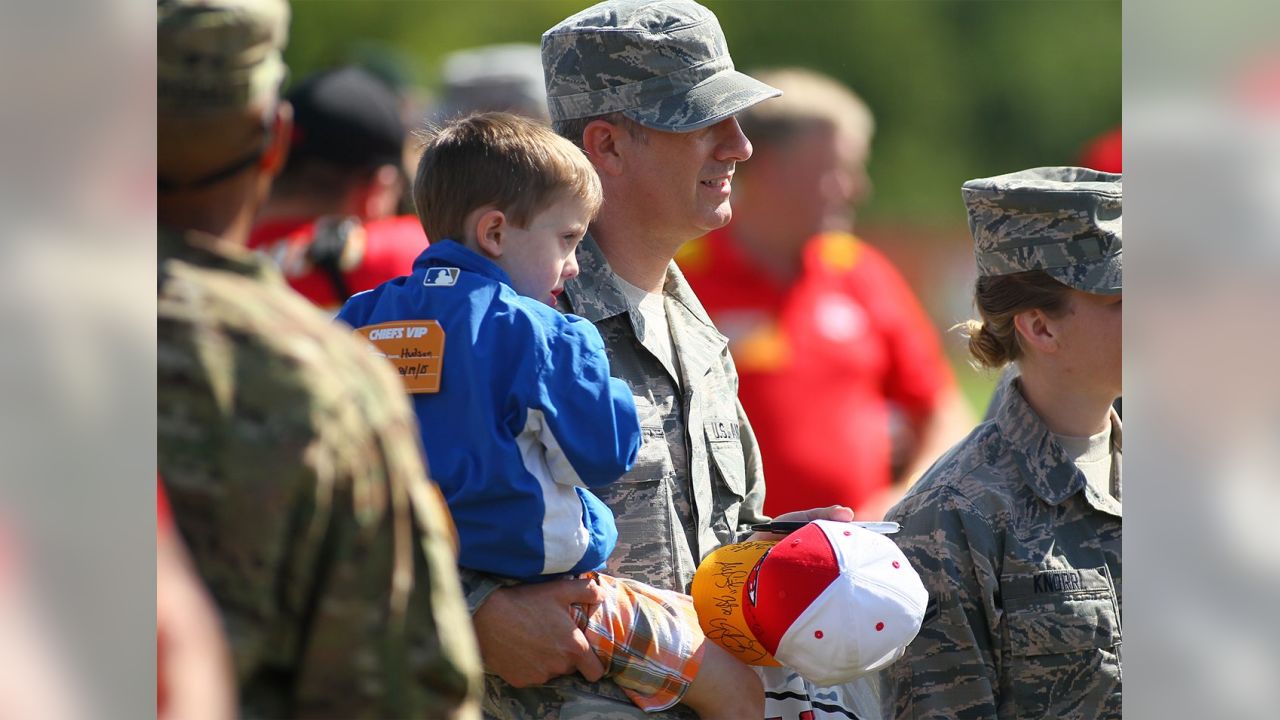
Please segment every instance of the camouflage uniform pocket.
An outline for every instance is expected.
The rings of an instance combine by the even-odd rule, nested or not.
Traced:
[[[1121,631],[1115,596],[1105,569],[1047,570],[1000,579],[1008,644],[1001,689],[1011,694],[1017,717],[1108,717],[1119,710],[1120,675],[1119,654]]]
[[[711,460],[723,485],[736,497],[736,502],[740,502],[745,496],[746,479],[745,458],[741,440],[737,433],[738,423],[707,421],[706,426],[706,437]]]
[[[732,542],[738,523],[740,506],[746,494],[746,475],[744,451],[740,438],[736,434],[737,423],[731,423],[734,430],[731,436],[726,437],[725,429],[729,424],[710,421],[706,423],[706,432],[709,462],[714,469],[713,474],[720,481],[713,484],[713,502],[714,512],[711,518],[712,530],[722,542]]]

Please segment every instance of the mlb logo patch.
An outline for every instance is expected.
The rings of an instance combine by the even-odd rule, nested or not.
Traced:
[[[443,287],[452,286],[455,284],[460,272],[459,268],[455,267],[435,267],[427,269],[424,279],[424,286],[431,287]]]

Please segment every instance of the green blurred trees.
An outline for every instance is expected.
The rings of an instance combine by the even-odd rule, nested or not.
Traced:
[[[1073,164],[1084,142],[1121,122],[1121,4],[1117,1],[1056,0],[1051,2],[887,0],[857,2],[705,0],[722,22],[737,66],[746,70],[766,66],[805,65],[839,78],[864,96],[877,116],[878,126],[870,171],[876,194],[860,216],[878,222],[952,226],[964,222],[958,188],[965,179],[1040,165]],[[434,88],[443,56],[459,48],[502,42],[536,42],[545,29],[589,3],[559,0],[494,2],[295,0],[292,37],[287,56],[295,78],[327,66],[355,60],[389,66],[415,84]]]

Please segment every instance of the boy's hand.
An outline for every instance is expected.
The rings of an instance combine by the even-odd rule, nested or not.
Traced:
[[[555,677],[577,671],[590,682],[603,677],[604,669],[574,621],[570,605],[593,605],[604,601],[598,584],[585,577],[496,589],[472,616],[483,663],[487,671],[496,674],[514,687],[526,687],[544,683]]]
[[[840,522],[850,522],[854,520],[854,511],[843,504],[824,507],[801,511],[788,512],[773,518],[774,521],[801,521],[828,520]],[[748,537],[746,541],[777,540],[781,537],[776,534],[762,531],[758,531]]]

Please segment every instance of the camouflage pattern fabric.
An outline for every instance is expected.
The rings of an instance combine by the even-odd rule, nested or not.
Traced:
[[[1121,718],[1121,580],[1120,419],[1112,413],[1112,435],[1116,456],[1113,487],[1094,487],[1070,461],[1024,398],[1017,379],[1009,387],[994,420],[981,425],[941,458],[886,517],[904,526],[894,539],[924,579],[931,598],[921,631],[900,660],[881,674],[884,718]]]
[[[759,452],[753,432],[737,400],[737,377],[725,337],[716,330],[674,263],[669,264],[663,293],[683,387],[663,367],[656,344],[639,311],[629,305],[597,243],[588,235],[578,249],[580,275],[566,284],[559,309],[585,317],[596,325],[604,340],[613,375],[632,387],[644,439],[632,472],[595,493],[614,511],[619,535],[617,546],[607,565],[609,574],[687,594],[699,560],[717,547],[746,537],[751,524],[767,521],[762,511],[764,488]],[[485,716],[500,718],[695,718],[694,712],[682,706],[649,716],[634,706],[613,682],[588,683],[575,673],[534,688],[514,689],[494,675],[485,675]],[[463,569],[463,580],[473,612],[501,581]]]
[[[233,652],[243,717],[478,717],[480,660],[457,579],[451,523],[440,494],[425,476],[413,414],[395,376],[362,346],[284,285],[279,275],[259,258],[208,236],[162,231],[159,242],[158,345],[158,459],[176,522],[200,573],[219,606]]]
[[[619,112],[642,125],[662,131],[687,132],[714,124],[763,100],[780,95],[780,91],[735,70],[725,37],[713,12],[690,0],[608,0],[572,15],[543,34],[541,48],[549,109],[553,122]]]
[[[286,0],[158,0],[158,75],[157,96],[159,112],[209,112],[247,107],[277,91],[287,72],[281,53],[287,38],[290,10]]]
[[[1040,269],[1072,288],[1095,294],[1114,294],[1122,291],[1122,183],[1120,175],[1073,167],[1042,167],[994,177],[967,181],[962,188],[980,276],[1004,275]]]

